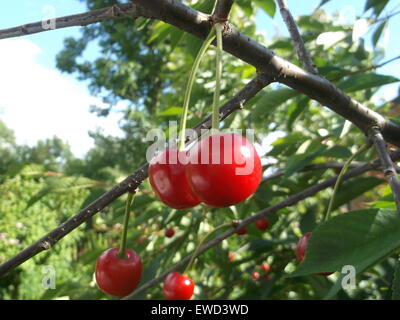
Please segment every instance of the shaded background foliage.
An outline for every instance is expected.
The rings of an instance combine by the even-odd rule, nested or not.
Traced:
[[[110,112],[120,112],[123,137],[106,136],[99,132],[90,132],[96,144],[83,158],[75,158],[65,143],[56,137],[40,142],[34,147],[16,145],[13,133],[0,121],[0,262],[4,261],[88,204],[113,185],[146,161],[145,154],[150,143],[144,139],[151,128],[161,128],[167,135],[170,131],[169,122],[178,120],[188,73],[202,41],[176,28],[160,22],[139,18],[108,21],[82,28],[82,37],[65,39],[64,48],[57,56],[57,67],[63,72],[70,73],[87,82],[93,95],[102,97],[108,108],[90,107],[91,111],[105,118]],[[302,172],[304,166],[331,161],[345,161],[365,139],[356,128],[350,126],[340,117],[293,90],[279,85],[265,89],[248,103],[243,110],[224,120],[224,128],[257,130],[256,140],[261,146],[266,138],[275,134],[271,149],[260,148],[268,172],[284,168],[287,173],[278,179],[264,182],[252,198],[231,208],[215,209],[198,206],[190,210],[172,210],[156,199],[147,181],[143,183],[134,204],[135,218],[130,227],[128,246],[138,252],[144,264],[143,283],[154,277],[192,251],[200,240],[214,227],[233,219],[243,218],[334,175],[335,171],[330,169]],[[338,274],[328,278],[312,275],[290,278],[285,277],[296,268],[294,245],[302,234],[315,229],[326,209],[331,193],[330,189],[270,216],[271,228],[265,233],[250,225],[246,237],[233,236],[205,253],[198,260],[191,276],[197,283],[195,299],[321,299],[325,297],[343,299],[385,299],[391,296],[391,286],[397,258],[393,254],[382,260],[376,260],[359,276],[357,289],[331,291]],[[51,250],[41,254],[0,279],[0,299],[101,299],[108,298],[96,288],[93,275],[95,261],[103,250],[119,244],[124,203],[121,198],[63,239]],[[369,48],[364,37],[353,41],[353,25],[338,24],[337,14],[332,16],[325,12],[323,5],[309,15],[299,17],[297,22],[319,72],[352,97],[382,114],[398,119],[398,99],[378,106],[373,104],[371,98],[383,85],[399,81],[394,77],[380,74],[375,67],[383,61],[385,50],[377,45],[387,22],[383,14],[389,1],[367,1],[365,6],[373,47]],[[371,208],[395,208],[390,192],[380,174],[375,172],[346,182],[339,191],[334,207],[335,216],[354,209]],[[255,17],[257,10],[264,10],[270,17],[277,14],[274,1],[237,0],[232,10],[230,19],[237,28],[290,61],[299,64],[291,40],[284,37],[266,38],[256,30]],[[210,112],[214,85],[214,49],[210,49],[195,83],[187,126],[192,126]],[[222,100],[227,100],[255,75],[254,68],[224,53]],[[43,265],[52,265],[57,271],[56,290],[42,289]],[[85,0],[89,11],[122,2],[107,0]],[[211,12],[214,2],[210,0],[184,2],[203,12]],[[334,32],[341,37],[335,42],[320,44],[317,37],[326,32]],[[85,49],[94,44],[100,47],[99,57],[92,59],[85,58]],[[160,287],[155,287],[139,298],[162,299]],[[168,226],[177,227],[177,235],[171,239],[163,237],[163,229]],[[371,149],[357,160],[367,162],[376,156]],[[266,261],[272,266],[267,278],[259,266]],[[253,270],[263,275],[258,281],[251,278]],[[229,252],[234,252],[234,262],[228,259]]]

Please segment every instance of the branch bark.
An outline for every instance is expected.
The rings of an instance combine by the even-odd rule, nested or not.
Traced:
[[[313,74],[319,74],[306,48],[303,40],[300,34],[294,19],[287,5],[286,0],[277,0],[278,5],[280,9],[280,12],[285,23],[291,36],[294,45],[298,56],[300,61],[305,69],[309,72]]]
[[[216,4],[215,9],[212,15],[213,15],[213,21],[216,22],[222,22],[227,21],[229,14],[230,11],[233,4],[233,0],[217,0]]]
[[[141,16],[146,16],[146,15],[143,9],[132,3],[127,3],[125,4],[117,4],[113,6],[100,9],[84,13],[60,17],[55,19],[54,22],[55,29],[77,26],[82,26],[112,19],[123,18],[129,17],[130,18],[137,18]],[[44,27],[44,21],[39,21],[37,22],[31,23],[11,28],[0,30],[0,39],[2,39],[22,36],[53,30],[55,30],[48,27]]]
[[[197,252],[196,257],[200,255],[209,249],[218,244],[223,240],[229,237],[235,233],[240,229],[258,220],[282,209],[293,205],[304,199],[314,195],[318,192],[327,188],[335,185],[338,176],[328,179],[323,182],[308,188],[294,195],[293,195],[279,203],[264,209],[261,211],[241,221],[236,227],[222,233],[199,248]],[[134,297],[161,282],[169,273],[173,272],[186,265],[192,259],[192,254],[190,254],[156,278],[149,281],[124,298],[126,300],[134,299]],[[379,160],[376,160],[371,163],[367,163],[363,165],[348,171],[343,177],[343,181],[360,175],[370,170],[376,169],[380,164]],[[400,159],[400,150],[393,152],[391,156],[393,161]]]
[[[379,128],[373,127],[369,131],[369,135],[378,153],[382,166],[384,175],[388,182],[391,187],[392,191],[396,204],[398,213],[400,213],[400,182],[397,176],[397,173],[391,158],[387,149],[387,145],[383,138]]]
[[[24,249],[12,258],[0,265],[0,277],[42,251],[47,250],[54,246],[57,242],[84,222],[98,212],[125,193],[129,191],[134,191],[148,176],[148,162],[132,174],[125,178],[122,182],[115,186],[93,202],[77,214],[65,222],[31,245]],[[270,84],[272,80],[268,75],[262,74],[257,74],[257,76],[251,81],[231,99],[220,108],[220,120],[222,120],[235,111],[243,108],[243,104],[250,99],[266,86]],[[211,128],[211,117],[210,115],[193,128],[198,135],[202,130]],[[191,138],[187,138],[187,143],[191,142]]]

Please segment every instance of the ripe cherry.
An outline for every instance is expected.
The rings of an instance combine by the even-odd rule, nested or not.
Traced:
[[[240,229],[236,232],[238,235],[244,235],[248,232],[247,231],[246,227],[244,227]]]
[[[257,220],[255,224],[256,224],[257,228],[260,230],[264,230],[268,229],[269,225],[269,220],[266,218],[262,218],[258,220]]]
[[[270,266],[269,264],[264,262],[264,263],[261,264],[261,266],[264,272],[269,272],[270,270]]]
[[[173,228],[167,228],[165,231],[165,236],[169,238],[173,237],[175,233],[175,229]]]
[[[228,254],[228,257],[230,261],[234,261],[235,260],[235,256],[233,252],[230,251]]]
[[[153,190],[161,201],[172,208],[179,209],[185,209],[193,207],[200,203],[189,187],[185,173],[185,168],[187,159],[187,155],[186,151],[178,151],[174,149],[168,149],[161,152],[154,158],[150,161],[149,170],[149,179]]]
[[[194,290],[194,284],[193,280],[177,272],[173,272],[168,275],[164,281],[163,287],[163,291],[164,297],[168,300],[188,300],[192,297]]]
[[[119,248],[112,248],[103,252],[98,259],[96,264],[95,273],[96,281],[100,289],[107,294],[118,297],[124,297],[133,291],[140,282],[142,273],[142,266],[140,258],[137,253],[129,249],[125,251],[127,256],[124,260],[118,256]]]
[[[245,138],[237,134],[225,133],[218,133],[202,139],[189,150],[189,162],[186,167],[186,175],[190,186],[194,194],[200,201],[209,206],[214,207],[227,207],[245,200],[255,192],[259,185],[261,179],[262,173],[261,161],[252,143]]]
[[[308,245],[309,239],[311,235],[311,232],[308,232],[301,237],[297,244],[296,250],[296,254],[298,262],[301,263],[304,259],[306,253],[306,249]],[[327,272],[325,273],[318,273],[319,275],[324,276],[328,276],[332,274],[334,272]]]
[[[256,280],[260,278],[260,274],[257,272],[253,272],[252,274],[252,278]]]

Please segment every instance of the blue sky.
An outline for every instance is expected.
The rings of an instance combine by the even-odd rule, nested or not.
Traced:
[[[18,143],[34,144],[37,140],[56,135],[69,142],[75,155],[82,156],[93,144],[87,132],[98,127],[108,134],[117,135],[121,133],[118,127],[119,114],[114,114],[106,119],[97,117],[88,111],[91,104],[103,105],[99,98],[90,96],[85,83],[77,81],[74,75],[61,74],[55,67],[55,56],[62,49],[64,37],[79,36],[79,27],[72,27],[31,35],[19,38],[0,40],[0,87],[3,91],[0,95],[0,117],[15,133]],[[86,11],[85,3],[77,0],[13,0],[15,1],[0,1],[0,29],[42,20],[49,13],[45,9],[54,8],[56,17],[79,13]],[[347,1],[343,0],[331,0],[324,8],[330,12],[341,10],[342,16],[350,21],[354,21],[356,15],[361,15],[366,0]],[[269,38],[276,34],[288,34],[278,11],[273,20],[261,11],[257,17],[258,30],[264,32]],[[286,0],[294,16],[307,14],[317,6],[320,0],[299,1],[295,0]],[[388,32],[379,44],[385,47],[387,59],[400,55],[400,45],[394,34]],[[400,77],[400,60],[379,70],[380,73],[389,74]],[[380,95],[388,99],[394,96],[399,84],[394,84],[385,88]],[[388,29],[393,33],[400,28],[400,15],[392,19]],[[86,56],[97,56],[96,46],[91,46]]]

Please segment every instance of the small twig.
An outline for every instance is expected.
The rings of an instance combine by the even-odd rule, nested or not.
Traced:
[[[287,5],[285,0],[277,0],[278,5],[283,19],[287,27],[290,34],[300,61],[305,69],[309,72],[314,74],[318,74],[318,72],[310,57],[306,48],[305,47],[304,42],[300,34],[296,24],[292,15]]]
[[[396,60],[400,59],[400,54],[399,56],[392,58],[377,65],[374,65],[366,67],[350,72],[347,73],[331,79],[329,79],[329,81],[333,81],[342,80],[344,76],[345,77],[354,75],[377,69],[382,67]]]
[[[148,163],[147,163],[97,199],[77,214],[31,245],[21,251],[16,255],[7,261],[0,265],[0,276],[3,275],[44,250],[51,248],[57,242],[91,217],[128,191],[133,191],[148,177]],[[222,120],[235,111],[241,109],[242,105],[250,99],[266,86],[272,82],[269,76],[262,74],[256,74],[258,75],[231,99],[222,106],[219,111],[220,120]],[[209,129],[211,126],[211,115],[192,128],[198,135],[202,129]],[[186,138],[187,143],[191,142],[194,138]]]
[[[124,4],[117,4],[113,6],[100,9],[80,14],[70,15],[56,18],[49,24],[47,24],[49,19],[19,26],[6,29],[0,30],[0,39],[16,37],[28,35],[62,28],[77,26],[83,26],[107,20],[119,18],[137,18],[141,16],[146,16],[143,9],[132,3],[128,3]]]
[[[197,257],[212,247],[218,244],[225,239],[236,233],[236,231],[258,220],[282,209],[293,205],[304,199],[314,195],[318,192],[334,185],[338,177],[336,176],[304,190],[294,195],[293,195],[279,203],[264,209],[261,211],[243,220],[234,228],[232,228],[227,231],[222,233],[199,248],[195,257],[191,254],[187,256],[156,278],[153,279],[144,284],[129,295],[123,298],[127,300],[134,299],[135,296],[144,292],[148,289],[156,285],[164,279],[168,274],[177,270],[184,266],[193,258]],[[349,170],[343,177],[343,181],[360,175],[368,171],[376,169],[380,164],[379,160],[376,160],[371,163],[366,163],[365,165]],[[400,159],[400,149],[391,154],[393,161]]]
[[[386,179],[391,187],[394,198],[396,203],[397,210],[400,214],[400,182],[397,176],[397,173],[391,158],[387,149],[387,146],[379,128],[374,126],[375,127],[371,127],[368,133],[370,138],[374,144],[380,158],[384,175]]]

